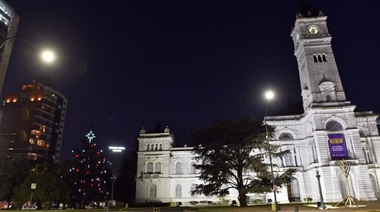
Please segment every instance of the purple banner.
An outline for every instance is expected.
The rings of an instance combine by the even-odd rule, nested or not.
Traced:
[[[343,134],[328,134],[328,139],[330,154],[332,160],[340,159],[344,159],[348,158],[347,149],[344,136]]]

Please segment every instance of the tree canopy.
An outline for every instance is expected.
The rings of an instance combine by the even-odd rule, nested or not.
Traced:
[[[31,188],[31,184],[34,183],[36,184],[36,189],[33,189],[33,202],[36,202],[46,204],[45,207],[50,207],[51,203],[67,203],[69,199],[68,198],[68,189],[66,184],[61,178],[59,174],[59,167],[53,167],[46,163],[36,165],[32,172],[19,187],[16,187],[15,191],[15,195],[13,200],[20,206],[25,202],[30,201],[32,189]]]
[[[199,164],[194,166],[200,171],[200,180],[204,181],[204,184],[197,185],[196,190],[192,191],[193,194],[217,195],[224,196],[229,194],[229,189],[236,189],[239,194],[239,201],[241,206],[247,206],[247,193],[259,193],[270,192],[272,188],[270,168],[270,163],[265,160],[270,151],[273,158],[277,158],[284,157],[289,151],[279,151],[279,147],[271,145],[267,142],[265,126],[260,122],[250,119],[240,119],[238,120],[233,120],[217,121],[207,128],[202,129],[192,134],[192,141],[195,146],[194,151],[197,160]],[[290,169],[284,173],[275,173],[275,184],[279,187],[285,183],[289,183],[295,170]],[[269,139],[273,137],[274,128],[268,125],[268,133]]]

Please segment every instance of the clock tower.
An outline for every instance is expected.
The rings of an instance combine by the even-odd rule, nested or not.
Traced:
[[[350,105],[350,102],[346,101],[345,93],[341,81],[336,63],[331,45],[332,36],[329,33],[326,21],[327,17],[321,12],[303,2],[301,5],[300,11],[297,15],[294,27],[291,34],[294,44],[294,53],[297,59],[301,86],[302,93],[303,105],[305,111],[309,108],[325,106],[339,106]]]

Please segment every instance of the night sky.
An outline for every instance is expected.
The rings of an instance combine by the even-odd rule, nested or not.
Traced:
[[[262,96],[264,90],[271,87],[277,94],[276,100],[268,105],[268,114],[284,108],[289,97],[294,101],[301,101],[298,70],[290,33],[299,7],[299,0],[251,0],[233,1],[175,0],[171,1],[119,0],[108,1],[88,0],[6,0],[20,16],[20,21],[17,36],[26,40],[37,48],[50,47],[58,56],[56,65],[45,66],[39,63],[27,53],[25,42],[15,42],[3,92],[19,91],[22,84],[31,82],[36,74],[47,74],[53,79],[53,87],[68,98],[68,108],[63,140],[63,159],[70,159],[70,147],[78,147],[79,141],[93,126],[97,137],[94,141],[104,149],[109,145],[123,145],[130,151],[141,128],[152,130],[159,121],[163,127],[168,126],[174,134],[179,145],[190,144],[190,133],[208,126],[216,120],[220,120],[251,117],[262,120],[265,106]],[[323,11],[328,17],[328,27],[333,38],[332,43],[337,63],[348,100],[358,106],[356,111],[371,110],[376,112],[380,110],[379,76],[380,42],[380,1],[353,0],[349,1],[312,1],[308,3]],[[110,160],[116,164],[121,156],[115,156]]]

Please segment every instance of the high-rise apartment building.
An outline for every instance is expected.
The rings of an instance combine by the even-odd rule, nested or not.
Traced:
[[[5,77],[10,57],[12,50],[14,39],[8,39],[15,37],[19,22],[19,17],[9,5],[5,1],[1,0],[0,1],[0,56],[0,93],[1,95]]]
[[[16,156],[25,157],[31,160],[43,159],[47,159],[56,163],[59,163],[67,103],[67,99],[60,93],[52,88],[52,84],[50,79],[46,77],[38,77],[38,79],[32,83],[23,85],[21,91],[19,92],[6,95],[4,104],[2,107],[3,115],[0,126],[0,137],[7,139],[7,155],[10,157]]]

